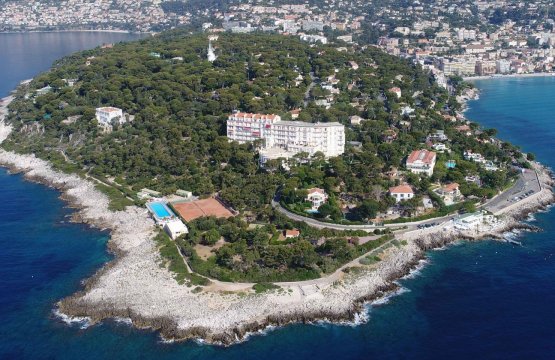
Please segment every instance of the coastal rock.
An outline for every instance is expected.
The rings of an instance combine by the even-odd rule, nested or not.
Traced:
[[[382,254],[380,262],[371,267],[360,267],[361,271],[309,281],[279,285],[286,291],[240,296],[223,291],[192,292],[192,288],[178,284],[168,270],[160,266],[160,257],[154,241],[155,228],[145,209],[131,206],[124,211],[112,212],[108,210],[109,199],[96,189],[93,183],[76,175],[56,171],[47,162],[32,155],[22,155],[0,149],[0,165],[24,173],[26,178],[59,189],[64,200],[77,209],[73,220],[110,230],[109,249],[116,254],[116,259],[110,262],[85,282],[83,290],[60,301],[57,306],[62,314],[78,317],[87,317],[94,323],[111,318],[130,318],[134,326],[158,330],[165,339],[202,339],[207,342],[226,345],[242,341],[251,334],[264,330],[269,326],[280,326],[291,323],[308,323],[319,320],[331,322],[353,322],[365,309],[365,304],[398,290],[396,280],[410,273],[425,256],[426,251],[443,247],[457,240],[473,240],[500,237],[507,231],[526,228],[519,220],[533,212],[542,209],[555,201],[551,189],[552,180],[548,171],[536,164],[543,186],[542,191],[523,201],[503,215],[503,223],[494,230],[480,233],[471,233],[447,231],[440,227],[404,233],[401,238],[406,244],[389,248]],[[9,134],[10,129],[0,121],[0,142]],[[217,282],[224,288],[225,283]]]

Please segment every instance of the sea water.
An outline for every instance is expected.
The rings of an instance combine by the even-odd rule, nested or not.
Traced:
[[[252,336],[248,341],[228,348],[204,345],[198,342],[164,343],[155,333],[133,329],[124,321],[107,321],[87,328],[85,321],[68,325],[54,314],[56,301],[81,289],[81,280],[91,275],[111,258],[105,249],[109,234],[67,221],[72,210],[65,207],[56,191],[0,169],[0,359],[7,359],[257,359],[453,359],[553,359],[555,351],[555,212],[538,214],[534,223],[545,230],[539,233],[525,233],[518,235],[523,247],[490,241],[475,243],[460,242],[444,251],[432,251],[424,268],[399,282],[404,289],[400,294],[369,308],[368,322],[359,326],[319,324],[313,325],[293,325],[268,331],[263,335]],[[475,82],[482,91],[480,100],[470,103],[469,117],[487,126],[500,129],[499,136],[535,153],[540,161],[551,166],[555,165],[555,103],[555,79],[532,78],[528,79],[499,79]],[[46,69],[54,59],[80,48],[92,47],[104,42],[118,41],[113,34],[52,34],[0,35],[0,95],[4,96],[18,82]]]

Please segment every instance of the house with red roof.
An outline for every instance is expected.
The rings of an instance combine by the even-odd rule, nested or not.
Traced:
[[[458,183],[451,183],[443,186],[435,190],[435,191],[442,199],[447,206],[451,205],[457,202],[461,199],[461,194]]]
[[[398,97],[396,98],[400,98],[402,96],[402,92],[400,88],[398,87],[393,87],[388,90],[388,91],[395,94]]]
[[[436,153],[425,149],[421,150],[416,150],[411,153],[408,157],[406,161],[406,165],[407,169],[416,174],[424,174],[428,176],[432,176],[434,168],[436,161]]]
[[[411,186],[407,184],[397,186],[389,188],[389,194],[393,197],[394,197],[397,203],[401,202],[402,201],[408,200],[413,198],[415,194]]]
[[[290,230],[285,230],[285,238],[287,239],[292,238],[296,238],[300,236],[300,231],[297,229],[292,229]]]

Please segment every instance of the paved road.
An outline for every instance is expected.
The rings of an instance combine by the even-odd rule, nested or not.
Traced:
[[[310,99],[310,92],[312,89],[316,84],[315,79],[316,81],[316,78],[314,74],[314,72],[310,72],[310,74],[311,82],[307,88],[307,90],[305,91],[303,103],[305,108],[307,107]]]
[[[481,207],[493,213],[497,213],[506,207],[514,204],[533,194],[537,193],[542,189],[536,172],[532,170],[526,170],[518,179],[512,187],[491,200],[486,204]]]
[[[289,218],[296,221],[302,221],[313,227],[320,228],[327,228],[339,230],[362,230],[370,232],[376,229],[407,227],[402,232],[418,229],[418,225],[433,224],[440,224],[453,219],[458,215],[455,214],[446,216],[417,222],[390,224],[386,224],[382,226],[370,225],[344,225],[324,222],[311,218],[306,217],[293,213],[282,207],[275,198],[271,203],[275,209]],[[532,170],[527,170],[521,174],[513,186],[501,194],[500,194],[479,207],[495,214],[501,210],[518,202],[523,200],[522,196],[528,193],[528,196],[540,191],[541,187],[536,172]]]

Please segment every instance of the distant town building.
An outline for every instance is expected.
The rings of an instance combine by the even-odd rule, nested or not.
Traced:
[[[495,61],[480,61],[476,62],[476,74],[483,76],[491,75],[495,74],[497,70]]]
[[[302,34],[301,36],[300,34],[300,39],[307,42],[314,43],[319,42],[323,44],[327,44],[328,42],[327,38],[324,36],[316,35],[312,35]]]
[[[496,61],[496,69],[497,73],[502,74],[507,74],[511,72],[511,62],[507,60],[503,59]]]
[[[305,20],[302,24],[302,29],[305,31],[323,31],[324,29],[324,23],[320,21]]]
[[[389,188],[389,194],[393,197],[394,197],[397,203],[406,200],[412,199],[414,196],[414,192],[410,185],[406,184],[405,184]]]
[[[417,150],[412,152],[407,159],[406,164],[407,169],[416,174],[425,174],[429,176],[433,175],[433,172],[436,161],[436,153],[425,149],[423,150]]]
[[[443,71],[445,76],[458,75],[462,76],[467,75],[474,75],[476,68],[476,59],[464,59],[450,60],[442,59],[440,69]]]

